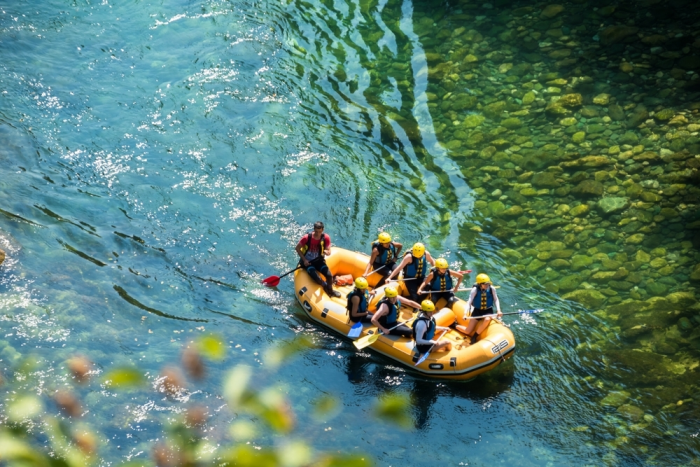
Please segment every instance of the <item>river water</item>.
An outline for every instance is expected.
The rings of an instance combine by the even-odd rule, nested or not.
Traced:
[[[697,219],[697,107],[682,107],[694,98],[693,37],[658,77],[636,54],[637,71],[617,72],[619,48],[597,61],[586,54],[600,40],[581,17],[598,22],[598,4],[568,3],[563,12],[525,5],[391,1],[52,1],[40,3],[0,1],[0,243],[8,256],[0,272],[0,358],[5,374],[27,353],[38,358],[38,391],[48,393],[67,384],[66,360],[75,353],[87,355],[99,370],[135,363],[154,381],[163,365],[177,364],[183,343],[213,330],[230,343],[227,359],[210,367],[210,378],[174,400],[146,391],[118,395],[96,385],[81,390],[87,420],[101,435],[102,464],[147,458],[163,423],[195,400],[210,407],[210,441],[224,443],[232,416],[221,410],[219,374],[241,362],[261,369],[260,384],[275,384],[288,394],[299,419],[298,435],[318,449],[368,453],[382,465],[481,465],[684,464],[698,461],[698,385],[697,254],[691,223]],[[498,286],[504,311],[544,307],[548,313],[531,318],[507,318],[518,340],[515,358],[489,374],[463,384],[429,382],[312,324],[295,301],[291,278],[274,290],[261,287],[260,279],[295,267],[294,244],[319,219],[338,246],[367,252],[378,231],[386,230],[406,245],[421,241],[456,268],[487,272]],[[413,427],[405,432],[372,417],[372,400],[388,391],[411,395]],[[304,333],[317,343],[273,374],[262,373],[265,349]],[[333,418],[315,420],[310,407],[322,394],[338,397],[343,410]],[[549,106],[551,95],[583,94],[584,102],[570,102],[571,110]],[[532,27],[542,60],[516,45],[530,41]],[[598,183],[613,200],[611,206],[598,204]],[[620,74],[618,104],[610,105],[601,94],[614,95]],[[663,282],[655,271],[671,265],[673,273]],[[648,312],[640,322],[630,322],[630,310]],[[649,112],[631,125],[642,104]],[[680,71],[669,86],[668,69]],[[671,317],[659,323],[653,317],[662,312]],[[280,441],[266,434],[262,444]],[[677,112],[662,118],[661,108]]]

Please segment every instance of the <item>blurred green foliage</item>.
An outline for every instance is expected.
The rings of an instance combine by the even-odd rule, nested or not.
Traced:
[[[253,369],[245,365],[237,365],[224,375],[222,393],[230,410],[239,416],[232,423],[228,432],[231,438],[226,446],[214,446],[206,440],[201,429],[207,418],[207,408],[195,406],[188,408],[175,422],[163,427],[164,434],[152,448],[149,460],[140,459],[121,464],[126,467],[147,465],[161,467],[238,466],[263,467],[366,467],[374,464],[368,456],[360,454],[347,455],[315,451],[306,441],[294,437],[296,421],[291,405],[280,390],[272,387],[262,388],[253,386]],[[62,387],[51,394],[49,389],[30,394],[26,389],[36,362],[27,357],[13,371],[14,378],[0,381],[5,397],[0,414],[0,465],[11,467],[86,467],[113,460],[101,458],[99,450],[101,435],[80,418],[83,410],[74,390]],[[219,336],[210,334],[186,345],[182,355],[182,367],[196,380],[205,373],[202,357],[212,360],[225,359],[227,346]],[[136,367],[120,367],[106,372],[101,378],[102,388],[118,391],[138,389],[148,390],[149,379]],[[387,421],[405,426],[410,423],[408,397],[392,394],[381,398],[377,403],[375,413]],[[265,360],[267,371],[273,371],[288,358],[312,346],[310,340],[303,336],[269,351]],[[74,384],[89,384],[93,365],[85,356],[75,356],[66,363]],[[180,368],[168,366],[163,369],[159,380],[162,386],[154,385],[151,390],[163,390],[170,395],[185,384]],[[317,419],[329,419],[341,411],[342,405],[333,396],[323,395],[314,403],[314,414]],[[281,434],[283,442],[272,446],[262,446],[254,439],[266,430]],[[49,413],[49,407],[57,406],[67,418]],[[40,439],[36,434],[36,426],[43,432]]]

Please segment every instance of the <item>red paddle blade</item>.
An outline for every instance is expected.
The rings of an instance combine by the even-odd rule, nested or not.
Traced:
[[[280,280],[280,276],[271,276],[261,281],[265,286],[270,287],[275,287],[279,284]]]
[[[469,270],[465,270],[459,271],[459,273],[464,274],[468,274],[472,272],[472,271],[470,268]]]

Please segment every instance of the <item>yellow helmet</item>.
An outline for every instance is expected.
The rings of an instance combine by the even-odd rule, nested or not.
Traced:
[[[381,232],[378,236],[378,242],[381,243],[389,243],[392,241],[391,237],[388,233],[384,232]]]
[[[430,300],[423,300],[421,304],[421,310],[425,312],[431,312],[435,311],[435,307],[434,303]]]
[[[477,275],[476,279],[476,283],[478,284],[489,283],[491,282],[489,277],[488,275],[484,273],[481,273]]]
[[[362,277],[357,277],[354,282],[356,287],[357,288],[363,290],[368,288],[369,287],[366,278]]]
[[[440,268],[448,268],[449,266],[447,261],[443,258],[438,258],[435,262],[435,267]]]
[[[412,255],[419,258],[423,256],[425,253],[425,248],[424,244],[420,243],[415,243],[412,248]]]
[[[385,297],[389,298],[393,298],[398,296],[398,290],[395,288],[397,287],[387,287],[385,290]]]

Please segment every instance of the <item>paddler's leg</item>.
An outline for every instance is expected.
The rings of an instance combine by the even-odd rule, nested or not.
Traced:
[[[326,277],[327,281],[323,283],[324,288],[326,292],[329,296],[338,298],[342,295],[337,291],[333,290],[333,276],[330,270],[324,260],[322,260],[316,264],[320,272]]]
[[[391,330],[389,334],[392,335],[396,335],[404,337],[411,337],[413,336],[413,332],[412,328],[409,327],[404,324],[402,324],[397,327],[396,328]],[[388,326],[390,328],[397,325],[393,324]]]
[[[478,321],[478,325],[476,329],[476,334],[479,335],[485,331],[488,327],[492,319],[492,318],[488,317],[481,320],[476,320]]]

